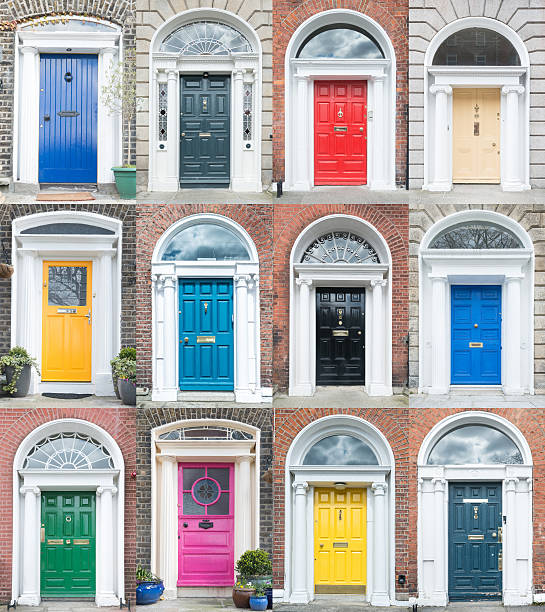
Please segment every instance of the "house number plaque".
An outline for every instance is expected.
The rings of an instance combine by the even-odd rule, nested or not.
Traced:
[[[75,308],[58,308],[57,311],[57,313],[62,313],[66,314],[73,313],[77,313],[77,309]]]

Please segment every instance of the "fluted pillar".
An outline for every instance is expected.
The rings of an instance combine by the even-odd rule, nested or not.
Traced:
[[[22,568],[22,592],[18,599],[18,605],[24,605],[37,606],[40,602],[40,582],[39,575],[40,553],[39,529],[40,522],[39,518],[40,514],[40,489],[35,486],[22,486],[19,491],[24,497],[24,516],[22,524],[20,526],[23,536],[22,540],[22,557],[23,561],[20,565]]]
[[[435,110],[433,136],[433,152],[429,157],[428,162],[433,168],[433,175],[429,180],[429,190],[434,191],[448,191],[452,188],[451,170],[449,163],[450,157],[449,153],[450,149],[449,147],[450,139],[448,109],[448,99],[452,92],[452,87],[448,85],[432,85],[430,88],[430,93],[435,96]]]
[[[236,362],[235,385],[235,392],[237,395],[248,394],[249,386],[248,339],[248,284],[251,279],[250,275],[238,275],[234,276],[236,295]]]
[[[308,99],[309,77],[302,75],[295,75],[296,89],[296,104],[294,116],[295,120],[292,131],[293,135],[294,169],[294,174],[293,189],[300,191],[309,191],[311,187],[309,172],[309,157],[310,153],[308,145]]]
[[[447,325],[446,321],[447,295],[448,280],[446,276],[438,275],[429,275],[432,283],[432,299],[430,307],[431,313],[433,334],[431,339],[432,345],[432,362],[431,366],[432,372],[432,383],[428,393],[432,394],[446,394],[448,390],[449,385],[447,365],[446,343]]]
[[[522,394],[521,381],[521,364],[520,360],[521,354],[520,348],[521,342],[521,319],[522,315],[521,304],[521,286],[522,276],[507,276],[505,280],[506,293],[505,300],[505,308],[503,318],[505,322],[504,331],[505,336],[503,345],[505,358],[503,359],[504,369],[504,392],[507,394]]]
[[[296,395],[308,396],[312,395],[311,368],[311,362],[309,353],[311,332],[310,327],[310,288],[313,280],[297,278],[295,283],[299,289],[299,297],[297,317],[297,329],[295,345],[296,355]]]
[[[176,599],[177,595],[178,559],[178,535],[183,535],[178,533],[178,518],[177,511],[178,507],[177,490],[176,484],[178,463],[176,457],[158,455],[158,459],[161,466],[161,481],[159,535],[159,565],[158,573],[164,581],[165,589],[164,593],[165,599]]]
[[[294,482],[292,486],[295,494],[294,507],[293,535],[292,540],[292,591],[290,599],[290,603],[308,603],[309,599],[306,580],[307,572],[307,544],[306,539],[307,525],[306,514],[307,492],[309,487],[307,482]]]
[[[116,561],[115,548],[116,536],[114,528],[117,522],[114,515],[113,497],[117,492],[117,487],[113,486],[99,486],[96,493],[99,500],[100,507],[97,512],[100,516],[100,529],[96,536],[99,540],[100,562],[97,566],[97,583],[96,602],[98,606],[110,606],[119,605],[119,599],[115,592],[114,582],[117,566]]]
[[[523,189],[523,179],[521,170],[522,166],[521,161],[525,157],[521,149],[520,124],[520,107],[519,102],[520,96],[524,93],[525,87],[518,85],[502,86],[502,95],[506,97],[505,104],[505,113],[504,128],[502,139],[501,153],[503,160],[502,168],[504,173],[502,177],[502,186],[505,191],[518,191]],[[496,147],[499,153],[499,147],[500,143],[498,142]]]
[[[19,119],[18,148],[20,153],[19,160],[19,174],[21,183],[38,184],[39,137],[45,131],[45,124],[39,112],[39,92],[39,86],[40,78],[38,64],[38,48],[25,45],[21,49],[22,55],[20,69],[21,95],[19,102]],[[39,126],[39,133],[35,126]]]
[[[385,321],[384,290],[388,281],[384,279],[371,280],[372,294],[372,301],[373,307],[372,311],[371,340],[371,381],[368,387],[368,394],[374,396],[386,394],[385,383],[386,378],[385,349],[386,340]]]
[[[374,497],[374,509],[373,513],[374,521],[374,562],[373,591],[371,595],[371,605],[378,606],[390,606],[390,599],[388,593],[388,557],[387,553],[389,540],[387,530],[387,517],[388,513],[386,505],[386,500],[387,484],[382,482],[377,482],[372,484],[372,489]],[[382,555],[378,551],[383,551]]]

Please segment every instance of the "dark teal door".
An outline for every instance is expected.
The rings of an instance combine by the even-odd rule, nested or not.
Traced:
[[[182,186],[216,186],[229,185],[230,179],[230,76],[181,76],[181,97],[180,182]]]
[[[97,183],[97,121],[98,89],[98,60],[96,55],[40,54],[40,125],[39,148],[39,181],[45,183]]]
[[[475,286],[453,285],[451,292],[451,384],[484,384],[497,385],[501,384],[501,286]]]
[[[226,391],[233,390],[234,384],[233,284],[231,279],[192,279],[179,281],[179,384],[181,390]]]
[[[449,562],[449,600],[500,599],[502,594],[502,490],[501,483],[478,483],[449,483],[449,534],[448,538]]]

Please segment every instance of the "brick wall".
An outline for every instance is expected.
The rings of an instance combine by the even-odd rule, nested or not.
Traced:
[[[276,203],[274,210],[274,331],[273,336],[274,358],[274,370],[273,383],[281,389],[287,389],[289,377],[289,301],[290,297],[289,274],[289,259],[294,242],[299,235],[309,224],[322,217],[333,214],[344,214],[359,217],[370,223],[382,236],[387,243],[392,257],[392,375],[394,387],[405,387],[407,382],[408,286],[407,276],[408,270],[408,213],[406,205],[387,204],[379,205],[296,205]]]
[[[285,180],[285,134],[284,130],[285,114],[285,81],[288,76],[284,74],[286,49],[290,39],[297,28],[310,17],[321,12],[338,8],[355,10],[361,12],[377,22],[386,32],[390,38],[395,50],[397,68],[396,135],[396,183],[403,184],[406,176],[406,153],[407,131],[406,106],[408,102],[407,87],[408,53],[407,44],[408,30],[408,5],[406,1],[398,0],[274,0],[273,5],[273,20],[275,36],[273,48],[273,119],[274,129],[273,152],[273,181]]]

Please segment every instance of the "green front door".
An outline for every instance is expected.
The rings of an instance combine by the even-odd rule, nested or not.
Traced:
[[[95,567],[95,547],[96,525],[95,492],[42,492],[41,501],[41,597],[90,597],[95,595],[96,588]]]

